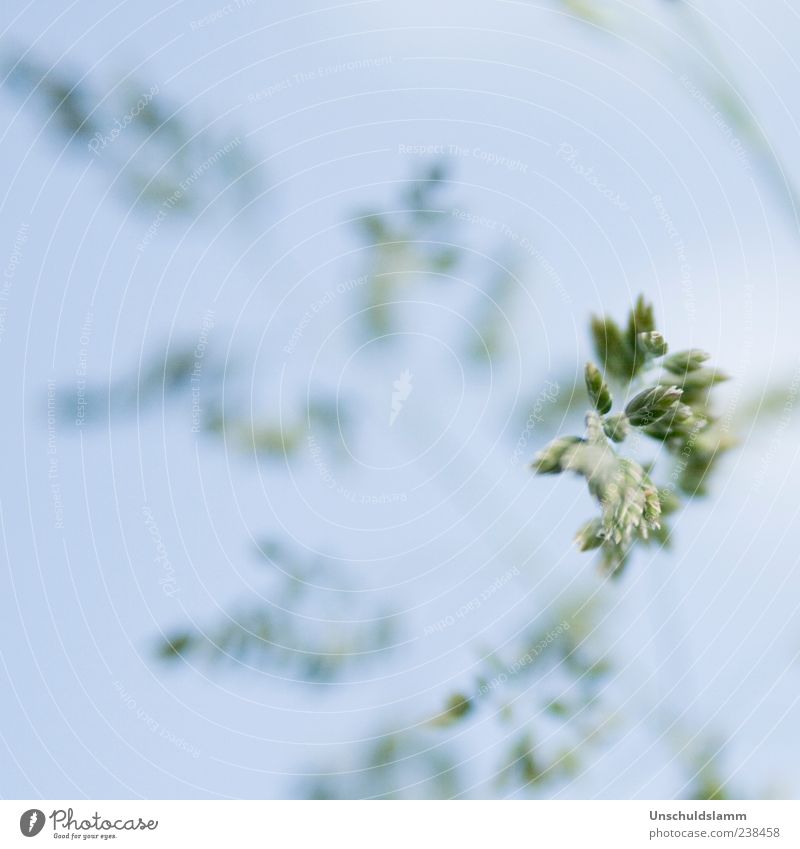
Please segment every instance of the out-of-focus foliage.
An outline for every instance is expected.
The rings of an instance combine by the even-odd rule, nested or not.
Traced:
[[[451,240],[454,224],[450,211],[437,205],[437,198],[447,178],[441,165],[434,165],[425,175],[410,183],[401,195],[396,209],[364,212],[357,221],[366,250],[366,271],[370,282],[365,288],[365,329],[371,335],[386,335],[394,328],[392,318],[394,301],[403,294],[415,277],[423,276],[431,283],[441,285],[458,264],[462,252]]]
[[[143,209],[168,211],[186,215],[198,215],[220,192],[229,209],[240,209],[258,194],[260,180],[243,138],[230,131],[230,122],[218,116],[202,122],[184,105],[180,105],[156,84],[148,85],[127,76],[112,88],[96,86],[87,74],[76,73],[63,64],[47,68],[28,51],[7,52],[0,57],[0,73],[4,73],[6,86],[43,115],[46,127],[70,145],[71,152],[97,163],[128,205],[135,203]]]
[[[168,346],[164,353],[153,355],[134,372],[109,381],[105,384],[93,383],[83,386],[78,394],[75,390],[58,393],[58,406],[61,416],[67,421],[74,420],[78,414],[84,424],[89,425],[104,421],[111,417],[124,416],[143,411],[174,398],[188,397],[193,381],[200,372],[195,344],[187,343]],[[203,359],[202,379],[210,394],[216,394],[222,384],[223,370],[210,361]]]
[[[328,682],[341,678],[351,668],[385,659],[391,648],[395,621],[390,612],[363,607],[361,595],[346,585],[341,564],[332,573],[320,557],[305,562],[271,539],[259,544],[259,552],[270,567],[270,580],[257,604],[249,598],[208,626],[175,629],[161,641],[157,650],[160,657],[167,661],[209,662],[213,663],[228,662],[254,668],[269,668],[288,678],[308,683]],[[316,595],[325,597],[325,618],[320,617]],[[319,588],[320,582],[336,580],[323,593]]]
[[[450,799],[458,797],[464,788],[463,770],[457,759],[458,754],[454,747],[438,738],[429,728],[417,727],[402,731],[377,733],[368,744],[351,748],[360,750],[351,760],[337,764],[326,773],[319,774],[299,786],[299,794],[306,799]]]
[[[749,156],[758,164],[762,179],[769,183],[794,223],[800,209],[800,196],[781,157],[763,129],[754,105],[749,101],[744,87],[739,83],[737,70],[720,48],[703,12],[695,4],[678,0],[661,0],[653,6],[653,14],[657,16],[660,6],[667,14],[667,20],[676,25],[677,33],[674,39],[665,43],[662,37],[665,28],[642,27],[642,11],[615,2],[613,16],[610,8],[612,4],[595,0],[554,0],[556,6],[567,11],[580,22],[592,25],[593,33],[614,35],[616,45],[643,43],[652,54],[661,56],[665,66],[676,71],[676,79],[689,96],[721,127],[736,154],[747,163]]]
[[[353,762],[335,764],[301,790],[310,797],[451,798],[470,791],[463,766],[470,754],[461,739],[491,729],[499,741],[491,773],[496,794],[543,796],[573,779],[621,721],[605,693],[614,673],[589,613],[574,611],[530,631],[520,643],[482,652],[477,672],[454,692],[443,691],[438,712],[400,720],[353,753]],[[601,369],[587,369],[586,386],[594,406],[584,438],[573,437],[551,449],[542,471],[574,470],[586,476],[608,515],[582,532],[583,546],[613,549],[606,565],[618,571],[643,526],[660,545],[670,536],[661,518],[677,509],[676,489],[687,495],[701,493],[718,454],[730,446],[730,438],[708,406],[708,391],[719,378],[696,351],[665,357],[665,344],[656,332],[651,307],[640,300],[624,329],[608,319],[596,319],[592,327]],[[101,95],[86,77],[61,67],[47,68],[24,52],[3,59],[10,86],[44,115],[61,140],[69,139],[73,154],[93,159],[128,206],[134,198],[141,209],[166,208],[188,216],[195,216],[220,190],[239,207],[259,191],[252,158],[222,115],[205,121],[155,87],[128,80]],[[230,664],[272,671],[303,684],[346,680],[349,674],[387,657],[403,625],[389,610],[362,607],[343,580],[341,566],[333,574],[323,560],[302,560],[272,539],[259,546],[270,573],[259,596],[220,606],[223,612],[201,626],[178,623],[156,645],[156,656],[166,664]],[[364,333],[388,338],[399,325],[402,300],[417,286],[445,288],[466,271],[470,260],[458,222],[446,200],[450,187],[443,166],[432,165],[387,209],[372,208],[356,220],[369,284],[363,287]],[[287,424],[270,416],[257,420],[219,402],[223,373],[209,356],[203,366],[204,432],[260,457],[282,458],[302,448],[313,425],[336,441],[347,417],[320,392]],[[196,363],[193,349],[187,345],[158,356],[129,376],[88,389],[84,399],[87,421],[100,421],[108,412],[133,413],[173,396],[186,397]],[[461,347],[475,368],[502,355],[511,326],[504,316],[518,282],[516,261],[505,258],[469,278],[480,294],[466,307],[478,332]],[[618,459],[612,444],[625,440],[633,430],[668,448],[679,471],[670,488],[650,485],[650,464]],[[720,87],[704,70],[701,85],[777,174],[780,168],[737,90]],[[727,788],[715,759],[701,755],[686,764],[690,798],[722,798]],[[575,410],[574,376],[567,370],[558,391],[540,410],[545,422]],[[607,4],[565,0],[560,4],[589,23],[608,27]],[[601,486],[600,470],[623,471],[621,491],[632,497],[611,507],[608,479]],[[613,399],[639,383],[639,391],[619,413],[611,414]],[[74,417],[76,398],[62,395],[64,415]],[[659,359],[661,376],[647,379]],[[548,597],[531,616],[548,607]],[[319,588],[327,574],[330,589]]]
[[[491,780],[496,793],[533,797],[569,781],[588,764],[594,745],[600,745],[614,729],[613,713],[601,696],[612,666],[598,654],[586,636],[593,627],[593,608],[585,606],[529,630],[520,641],[516,655],[491,652],[484,657],[471,684],[447,697],[441,711],[402,730],[382,733],[378,744],[369,744],[353,763],[340,763],[330,770],[332,778],[314,778],[307,794],[316,798],[407,797],[453,798],[487,793],[486,787],[468,789],[460,778],[459,766],[468,756],[468,740],[499,739]]]
[[[470,687],[449,697],[443,711],[431,720],[434,725],[447,727],[469,722],[494,721],[511,730],[511,740],[495,771],[498,786],[505,791],[536,793],[539,785],[553,785],[573,778],[591,756],[593,744],[600,743],[613,727],[612,713],[600,696],[612,667],[586,639],[587,628],[592,628],[588,608],[528,631],[518,655],[509,659],[492,652],[483,660],[483,668]]]
[[[275,419],[249,417],[233,411],[225,412],[217,409],[206,418],[207,431],[223,436],[228,444],[261,458],[283,458],[297,453],[302,447],[307,445],[312,436],[315,441],[318,435],[325,440],[332,456],[336,456],[342,449],[342,438],[350,428],[351,405],[343,402],[338,404],[328,398],[320,391],[308,404],[305,410],[297,413],[291,422],[281,422]]]

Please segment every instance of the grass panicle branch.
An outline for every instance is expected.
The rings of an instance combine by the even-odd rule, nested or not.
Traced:
[[[624,328],[608,317],[592,317],[591,332],[599,366],[589,361],[585,369],[585,384],[592,408],[587,414],[585,435],[556,437],[533,458],[532,468],[536,474],[556,474],[569,470],[584,478],[589,490],[600,506],[600,515],[583,525],[575,538],[580,551],[599,550],[604,568],[613,575],[620,574],[636,544],[656,542],[666,546],[671,534],[663,518],[681,508],[680,495],[688,497],[706,494],[707,480],[720,455],[736,443],[710,409],[709,396],[714,387],[728,377],[705,364],[711,355],[695,348],[668,355],[668,344],[655,326],[653,306],[641,295],[631,310]],[[653,463],[644,465],[620,454],[614,446],[624,443],[635,432],[660,445],[673,464],[668,482],[659,488],[650,477]],[[618,397],[625,398],[622,411],[612,412],[614,401],[611,385]]]

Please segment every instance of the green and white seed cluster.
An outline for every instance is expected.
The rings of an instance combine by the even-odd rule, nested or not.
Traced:
[[[575,537],[581,550],[600,549],[605,569],[615,575],[621,571],[638,542],[667,544],[670,533],[662,518],[681,507],[678,491],[687,496],[705,494],[708,475],[720,454],[735,443],[709,408],[709,391],[727,376],[705,365],[710,355],[695,348],[669,355],[665,339],[654,327],[653,308],[640,295],[623,329],[608,317],[592,318],[592,335],[601,368],[589,361],[585,370],[585,384],[593,409],[587,413],[585,435],[558,437],[537,454],[531,466],[538,475],[571,471],[585,478],[591,495],[600,503],[601,514],[584,525]],[[653,483],[646,468],[635,460],[620,455],[613,445],[623,443],[634,430],[660,444],[674,461],[670,482],[660,488]],[[614,414],[611,384],[627,399],[623,410]]]

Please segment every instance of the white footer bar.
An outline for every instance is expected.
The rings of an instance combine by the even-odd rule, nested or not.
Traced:
[[[394,802],[384,801],[324,802],[310,801],[0,801],[0,847],[79,844],[148,847],[296,847],[366,849],[450,849],[540,847],[639,849],[646,847],[771,847],[785,849],[800,848],[800,803],[792,801],[699,802],[652,801],[520,801]]]

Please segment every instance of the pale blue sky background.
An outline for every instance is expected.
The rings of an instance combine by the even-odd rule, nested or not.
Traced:
[[[185,104],[199,126],[215,123],[222,144],[238,136],[247,144],[266,194],[235,217],[223,198],[197,221],[170,215],[144,252],[136,250],[154,216],[133,208],[91,153],[42,127],[47,115],[9,91],[0,96],[3,188],[0,216],[0,266],[7,269],[21,225],[28,229],[8,293],[1,340],[3,589],[0,593],[0,795],[35,798],[292,796],[302,792],[298,775],[348,763],[348,744],[425,716],[470,678],[475,658],[568,595],[600,586],[592,562],[572,549],[570,538],[590,506],[577,480],[536,480],[509,459],[526,408],[547,381],[580,369],[588,353],[587,318],[592,310],[620,314],[639,290],[650,295],[673,346],[700,345],[737,379],[722,393],[732,415],[765,383],[789,383],[798,370],[798,233],[785,192],[766,176],[751,148],[742,156],[682,78],[702,80],[703,66],[666,2],[590,4],[609,13],[622,35],[602,34],[554,2],[364,2],[334,5],[249,3],[203,25],[218,3],[25,4],[9,0],[3,13],[0,51],[29,47],[45,66],[61,62],[103,92],[132,70],[142,92],[156,82],[164,101]],[[621,708],[621,732],[560,795],[659,798],[679,793],[684,780],[649,710],[684,711],[683,725],[727,741],[722,763],[741,794],[797,795],[798,725],[797,416],[742,433],[742,447],[723,463],[712,497],[681,514],[674,553],[640,555],[623,583],[606,588],[610,613],[595,636],[613,651],[618,668],[608,696]],[[331,288],[362,273],[360,244],[347,220],[365,208],[393,205],[401,182],[418,174],[430,159],[401,152],[401,145],[459,145],[467,155],[450,156],[445,206],[504,223],[530,241],[558,274],[561,288],[525,252],[515,254],[521,275],[508,311],[510,352],[496,372],[470,372],[457,343],[464,326],[455,306],[471,286],[484,286],[491,257],[514,255],[513,239],[478,224],[458,223],[453,241],[477,252],[443,294],[421,280],[406,334],[394,347],[360,346],[344,332],[360,301],[344,294],[311,322],[291,356],[282,351],[310,304]],[[206,310],[215,311],[208,356],[245,362],[227,390],[256,415],[296,417],[310,389],[358,400],[354,462],[337,473],[354,490],[411,494],[406,502],[365,508],[331,496],[307,454],[287,470],[191,432],[191,399],[184,395],[114,425],[80,429],[58,420],[55,433],[64,527],[57,529],[48,470],[47,381],[73,389],[86,314],[94,315],[86,365],[93,382],[128,374],[168,340],[195,342]],[[201,624],[265,588],[264,567],[252,554],[252,539],[281,533],[333,561],[333,573],[360,590],[355,619],[394,609],[405,615],[399,646],[359,670],[356,680],[319,688],[295,685],[274,672],[227,667],[168,668],[153,660],[154,637],[191,619]],[[798,180],[797,9],[776,3],[701,3],[717,42],[791,177]],[[481,796],[503,728],[482,719],[462,741],[466,773]],[[511,565],[521,574],[468,620],[431,639],[423,630],[480,592]],[[141,507],[149,505],[177,574],[178,595],[165,596]],[[396,425],[387,428],[392,381],[408,367],[415,387]],[[613,204],[558,156],[562,144],[619,196],[625,208]],[[120,696],[116,683],[152,718],[193,750],[164,741]],[[684,244],[689,277],[659,214],[659,195]],[[533,435],[529,454],[555,433],[556,421]],[[515,169],[486,162],[476,150],[522,164]]]

